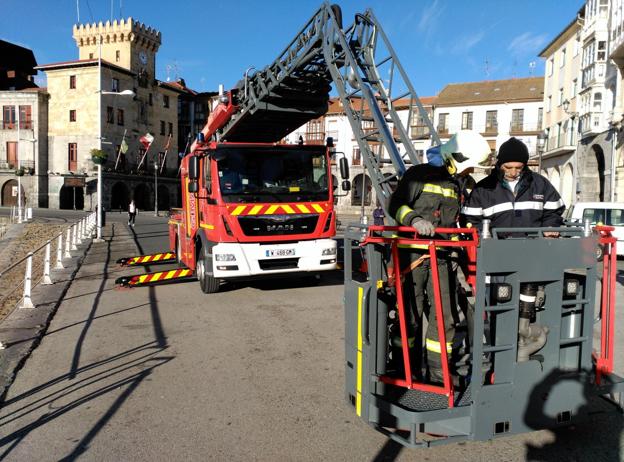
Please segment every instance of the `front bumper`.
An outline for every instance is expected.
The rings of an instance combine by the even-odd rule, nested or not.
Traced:
[[[257,243],[224,243],[215,245],[212,249],[214,277],[222,279],[297,272],[316,272],[336,269],[337,255],[337,242],[332,239],[319,239],[315,240],[284,243],[261,244]],[[227,256],[227,259],[219,260],[219,256]],[[326,250],[325,256],[322,251]]]

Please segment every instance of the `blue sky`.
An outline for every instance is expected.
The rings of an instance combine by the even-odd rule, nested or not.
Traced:
[[[419,96],[435,95],[448,83],[479,81],[543,75],[544,62],[537,54],[571,22],[584,2],[580,0],[346,0],[340,2],[345,25],[351,24],[353,15],[370,7],[380,21]],[[184,77],[188,86],[199,91],[216,91],[220,82],[227,88],[233,87],[250,65],[260,69],[272,62],[320,6],[321,0],[197,0],[179,1],[141,0],[113,0],[113,18],[131,17],[157,29],[162,33],[162,45],[157,56],[157,79]],[[76,0],[0,0],[0,38],[32,49],[39,64],[77,59],[78,53],[71,35],[73,26],[77,21]],[[79,0],[80,22],[105,21],[111,17],[111,0]]]

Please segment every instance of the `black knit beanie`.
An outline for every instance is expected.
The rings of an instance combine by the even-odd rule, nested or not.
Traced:
[[[514,137],[512,137],[500,146],[497,158],[497,163],[500,165],[509,162],[519,162],[527,164],[529,157],[528,147],[520,140]]]

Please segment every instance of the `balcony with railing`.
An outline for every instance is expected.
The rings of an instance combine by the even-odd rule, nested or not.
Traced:
[[[19,162],[15,159],[9,159],[5,156],[0,156],[0,171],[17,170],[18,165],[25,169],[31,169],[34,173],[35,163],[33,160],[22,160]]]
[[[543,156],[546,157],[573,151],[577,148],[578,136],[576,129],[570,129],[568,130],[552,134],[546,139],[546,143],[544,147],[544,152]]]
[[[411,139],[427,139],[431,136],[430,133],[429,127],[426,125],[412,125],[410,128],[410,135]]]
[[[509,131],[510,135],[514,136],[517,135],[536,135],[540,133],[542,129],[541,127],[541,123],[533,123],[515,122],[510,123]]]
[[[305,144],[314,145],[321,145],[325,144],[326,136],[326,131],[312,131],[307,133],[306,131],[304,140]]]
[[[16,120],[2,120],[0,123],[0,127],[4,130],[17,130],[18,125]],[[20,120],[19,124],[19,128],[25,130],[33,130],[33,120]]]

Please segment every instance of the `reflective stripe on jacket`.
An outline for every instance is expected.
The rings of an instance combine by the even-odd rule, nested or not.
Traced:
[[[542,176],[527,169],[523,171],[515,196],[502,182],[498,168],[495,171],[476,185],[465,205],[462,209],[462,213],[471,224],[479,226],[483,219],[489,219],[493,228],[507,228],[556,227],[561,225],[563,221],[562,214],[565,207],[559,194],[548,180]]]
[[[436,227],[456,227],[459,213],[459,187],[457,183],[444,167],[434,167],[428,164],[420,164],[410,168],[401,179],[390,200],[389,207],[389,212],[401,226],[412,226],[415,220],[422,218],[429,221]]]

